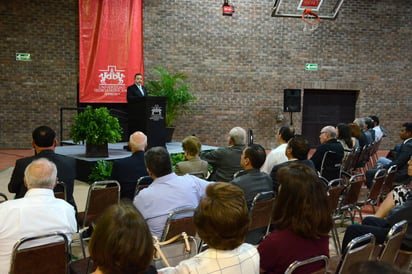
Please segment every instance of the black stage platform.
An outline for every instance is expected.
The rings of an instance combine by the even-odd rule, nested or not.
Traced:
[[[70,145],[60,146],[56,147],[55,151],[57,154],[66,155],[64,156],[75,158],[77,162],[77,174],[76,178],[81,181],[87,182],[89,174],[91,169],[98,160],[104,160],[111,161],[127,157],[131,155],[131,152],[124,149],[127,144],[126,142],[122,142],[114,144],[108,144],[109,152],[109,157],[103,158],[93,158],[85,157],[85,145]],[[166,147],[170,154],[181,153],[183,152],[181,142],[169,142],[171,143],[166,143]],[[213,150],[217,148],[217,147],[205,145],[202,145],[202,151]],[[66,144],[70,143],[70,141],[65,141]]]

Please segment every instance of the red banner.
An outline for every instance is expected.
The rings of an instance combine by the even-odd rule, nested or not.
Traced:
[[[126,92],[127,86],[134,84],[134,75],[139,72],[143,74],[143,53],[142,0],[79,0],[80,51],[79,54],[80,75],[79,84],[80,91],[79,98],[80,103],[117,103],[126,102]]]

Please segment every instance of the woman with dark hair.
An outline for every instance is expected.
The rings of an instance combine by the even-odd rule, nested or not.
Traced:
[[[337,136],[337,140],[341,143],[344,149],[344,159],[343,157],[344,160],[351,151],[352,151],[353,147],[353,145],[351,133],[350,129],[348,125],[344,123],[338,123],[336,127]]]
[[[315,171],[307,166],[298,163],[294,163],[280,169],[276,175],[280,184],[278,195],[275,201],[275,205],[273,217],[273,223],[276,229],[268,235],[260,244],[258,248],[260,256],[260,263],[261,273],[284,273],[288,266],[295,260],[301,260],[320,255],[324,255],[329,256],[329,239],[328,234],[332,226],[332,221],[325,189],[323,183],[319,180]],[[317,270],[322,267],[321,263],[318,265],[310,265],[307,267],[302,267],[301,273],[310,273]]]
[[[194,223],[198,234],[203,241],[207,244],[209,248],[190,259],[183,261],[176,267],[162,268],[158,273],[218,273],[223,274],[242,273],[255,274],[259,273],[259,256],[255,247],[244,242],[249,226],[249,216],[243,191],[238,187],[232,184],[220,182],[208,185],[206,189],[206,196],[201,200],[197,209],[194,215]]]
[[[110,206],[99,220],[95,228],[88,246],[90,256],[97,267],[95,274],[126,274],[157,273],[155,269],[154,272],[147,272],[150,264],[153,258],[154,247],[151,233],[143,217],[131,202],[121,201],[120,204]]]

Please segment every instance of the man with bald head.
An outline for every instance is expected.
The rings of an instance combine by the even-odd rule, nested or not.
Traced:
[[[69,239],[71,239],[71,234],[77,232],[77,224],[75,216],[75,211],[72,205],[61,199],[55,198],[53,189],[57,181],[57,169],[54,163],[45,158],[40,158],[31,162],[24,171],[24,184],[28,189],[23,198],[6,201],[0,204],[0,273],[8,273],[9,271],[12,250],[14,245],[19,239],[58,231],[68,234]]]
[[[136,131],[130,136],[128,144],[131,150],[132,154],[131,156],[121,159],[115,161],[113,166],[112,177],[113,180],[117,180],[120,184],[121,188],[121,198],[127,198],[133,201],[137,181],[140,177],[148,175],[144,161],[144,153],[147,146],[147,138],[145,134],[140,131]]]
[[[332,153],[328,158],[328,160],[325,164],[325,173],[322,174],[322,176],[329,180],[336,179],[339,175],[334,171],[338,170],[343,158],[344,154],[344,149],[340,142],[336,138],[336,128],[333,126],[325,126],[320,132],[319,139],[321,144],[317,148],[311,159],[315,166],[317,171],[321,172],[322,161],[324,156],[326,152],[331,151]]]

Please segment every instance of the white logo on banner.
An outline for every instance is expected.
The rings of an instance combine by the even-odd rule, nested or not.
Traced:
[[[157,104],[153,106],[151,110],[151,115],[149,119],[154,121],[158,121],[163,119],[162,112],[162,108],[158,105]]]
[[[126,70],[119,70],[113,65],[109,65],[106,70],[99,70],[99,72],[101,72],[98,77],[100,78],[99,88],[94,91],[99,92],[104,92],[106,96],[107,95],[117,95],[121,93],[119,92],[125,92],[125,88],[124,83],[125,74],[123,72]]]

